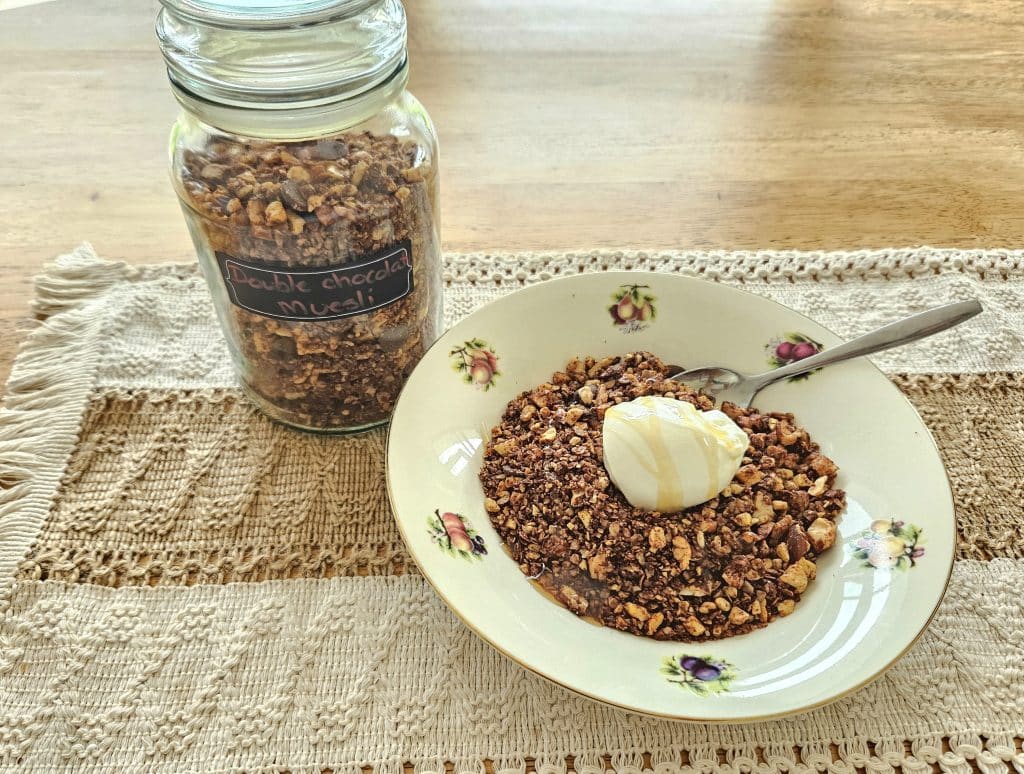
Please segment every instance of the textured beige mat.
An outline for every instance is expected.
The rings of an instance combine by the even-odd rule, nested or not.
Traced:
[[[740,772],[873,770],[1024,772],[1024,452],[1024,253],[919,250],[850,253],[477,255],[450,257],[447,267],[449,321],[523,284],[562,274],[626,266],[703,276],[776,298],[848,336],[927,306],[977,295],[989,311],[969,325],[876,359],[919,409],[940,444],[956,493],[960,544],[951,590],[925,638],[883,679],[827,708],[771,723],[707,727],[653,720],[592,704],[522,671],[475,638],[446,610],[408,563],[384,501],[382,432],[343,440],[298,434],[267,422],[238,395],[202,280],[193,266],[131,267],[101,262],[86,247],[58,261],[40,280],[36,309],[50,317],[33,332],[15,366],[0,423],[0,769],[201,771],[398,769],[480,771],[488,760],[499,771],[565,771],[568,757],[577,771]]]

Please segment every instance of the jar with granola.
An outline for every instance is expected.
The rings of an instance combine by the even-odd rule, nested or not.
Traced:
[[[364,430],[387,421],[407,375],[441,332],[441,280],[437,208],[437,141],[427,112],[407,90],[406,18],[400,0],[216,0],[164,0],[156,27],[173,92],[183,109],[171,135],[171,174],[239,379],[251,399],[272,418],[303,429],[338,432]]]

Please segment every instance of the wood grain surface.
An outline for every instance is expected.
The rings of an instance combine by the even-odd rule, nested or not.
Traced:
[[[1019,74],[1024,68],[1024,19],[1010,0],[915,2],[800,0],[683,0],[636,4],[597,0],[409,0],[412,89],[433,114],[442,141],[442,233],[447,250],[499,250],[607,247],[824,248],[930,245],[994,247],[1019,246],[1024,224],[1024,97]],[[193,253],[165,171],[167,133],[176,113],[153,34],[155,0],[62,0],[0,12],[0,379],[6,375],[31,293],[31,279],[44,261],[86,239],[105,257],[136,262],[189,260]]]

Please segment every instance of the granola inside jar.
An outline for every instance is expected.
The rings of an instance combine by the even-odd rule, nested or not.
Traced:
[[[172,134],[172,176],[241,384],[256,404],[271,417],[299,428],[326,431],[358,431],[386,422],[407,376],[441,331],[441,278],[437,210],[436,136],[425,110],[404,88],[409,74],[405,56],[405,19],[400,0],[335,0],[278,6],[166,0],[157,26],[175,96],[184,108]]]

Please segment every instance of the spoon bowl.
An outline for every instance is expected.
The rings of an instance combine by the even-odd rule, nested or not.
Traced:
[[[674,374],[671,378],[684,384],[696,391],[700,391],[713,398],[717,404],[731,402],[744,407],[749,406],[756,393],[751,377],[743,375],[733,370],[721,367],[704,367]]]

